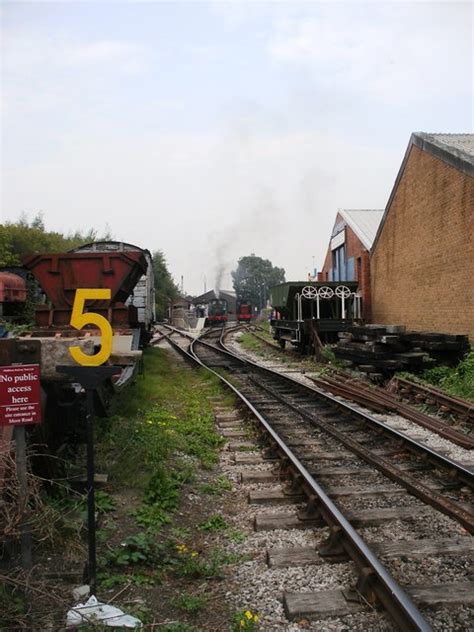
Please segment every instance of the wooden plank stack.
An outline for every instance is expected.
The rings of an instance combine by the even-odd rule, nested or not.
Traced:
[[[334,350],[336,357],[345,361],[348,366],[355,365],[358,370],[370,373],[389,373],[399,370],[406,370],[412,372],[419,372],[438,363],[451,364],[457,363],[470,349],[468,336],[462,335],[406,331],[404,326],[396,325],[380,325],[374,324],[356,326],[339,334],[339,341]]]

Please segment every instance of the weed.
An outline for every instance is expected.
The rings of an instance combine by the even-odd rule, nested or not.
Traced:
[[[119,398],[116,409],[120,411],[108,428],[102,429],[101,450],[98,459],[110,464],[108,470],[118,484],[125,484],[142,491],[142,505],[134,512],[139,525],[156,533],[164,523],[170,522],[171,515],[178,505],[183,485],[192,480],[197,463],[206,468],[211,469],[218,461],[218,449],[224,441],[215,431],[213,411],[208,397],[220,394],[220,386],[216,377],[204,372],[189,372],[169,363],[167,354],[159,348],[145,351],[146,374],[125,397]]]
[[[137,618],[144,624],[151,623],[152,617],[152,612],[150,608],[146,603],[139,601],[138,603],[132,604],[129,608],[129,613]]]
[[[153,564],[163,559],[163,547],[153,538],[147,534],[142,532],[128,537],[121,543],[120,548],[115,549],[107,552],[105,556],[105,564],[113,567],[117,566],[124,567],[141,564],[142,565]]]
[[[253,352],[261,352],[263,348],[263,343],[256,338],[250,333],[245,333],[240,336],[239,341],[243,348]]]
[[[18,629],[18,625],[26,613],[27,607],[24,597],[17,589],[2,584],[0,587],[0,607],[1,617],[0,624],[7,626],[1,629]]]
[[[218,461],[218,450],[224,441],[216,432],[214,426],[214,413],[210,400],[214,396],[221,395],[221,387],[217,378],[202,372],[189,372],[170,362],[168,352],[159,349],[145,351],[146,373],[122,399],[117,401],[116,412],[112,422],[99,428],[97,460],[117,486],[126,486],[134,490],[139,504],[134,503],[133,516],[143,531],[123,540],[122,544],[103,554],[99,577],[101,588],[127,585],[144,586],[161,581],[170,576],[176,578],[209,580],[222,577],[225,565],[235,563],[236,557],[219,550],[202,551],[193,549],[189,546],[191,530],[178,527],[170,530],[172,540],[164,544],[158,534],[165,523],[171,522],[173,513],[179,505],[183,486],[191,481],[199,467],[212,469]],[[205,596],[177,593],[175,606],[191,616],[205,606]],[[160,627],[160,631],[190,632],[198,629],[176,619]],[[203,525],[204,531],[227,529],[228,526],[221,516],[211,516]],[[231,483],[226,477],[219,477],[208,493],[220,494],[233,488]],[[149,616],[145,606],[138,605],[133,613],[143,620]],[[224,395],[225,403],[233,404],[233,397]]]
[[[173,527],[170,532],[172,537],[176,538],[177,539],[185,539],[191,536],[191,529],[187,527]]]
[[[219,549],[213,549],[208,557],[196,551],[191,550],[184,544],[176,545],[177,556],[169,560],[170,565],[173,567],[176,574],[180,577],[214,579],[223,577],[222,566],[232,564],[241,559],[240,555],[228,554]]]
[[[117,530],[117,524],[109,520],[99,529],[97,531],[97,541],[100,543],[104,543],[108,541],[113,533]]]
[[[186,623],[176,621],[169,624],[164,624],[159,627],[160,632],[199,632],[199,629],[193,626]]]
[[[232,628],[234,632],[240,632],[241,630],[245,630],[249,632],[254,632],[260,628],[259,623],[259,618],[258,614],[254,613],[249,609],[247,608],[234,613],[232,620],[233,627]]]
[[[172,605],[189,614],[193,614],[198,612],[203,609],[207,602],[208,598],[204,595],[202,596],[184,592],[178,597],[171,600]]]
[[[331,346],[323,346],[320,351],[323,361],[329,364],[334,367],[339,368],[344,368],[344,364],[337,358],[333,349]]]
[[[436,366],[430,369],[425,370],[420,376],[422,380],[434,385],[452,395],[461,397],[469,400],[474,401],[474,352],[470,352],[456,367],[452,368],[445,366]],[[399,375],[408,379],[418,379],[409,373],[399,373]]]
[[[110,512],[116,510],[116,503],[114,499],[107,492],[100,490],[96,490],[94,495],[95,497],[95,505],[96,511],[104,513]]]
[[[227,523],[224,519],[220,514],[215,514],[211,516],[206,520],[198,525],[198,529],[201,530],[214,532],[227,529],[229,525]]]
[[[168,510],[163,509],[159,504],[151,505],[143,504],[132,513],[136,519],[137,524],[142,527],[147,529],[151,533],[157,532],[162,525],[171,522],[171,516]]]
[[[246,534],[238,530],[231,530],[227,535],[228,539],[232,542],[237,543],[241,543],[245,541],[247,536],[246,535]]]
[[[213,495],[222,495],[224,492],[231,491],[233,488],[231,481],[227,477],[223,476],[219,476],[213,483],[205,483],[199,486],[199,491],[204,494]]]

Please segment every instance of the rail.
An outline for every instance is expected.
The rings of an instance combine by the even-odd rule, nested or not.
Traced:
[[[329,526],[338,530],[339,544],[356,564],[360,574],[358,587],[362,594],[372,593],[402,629],[428,631],[432,629],[411,599],[382,565],[370,548],[363,540],[321,487],[266,420],[238,388],[200,360],[195,348],[198,343],[217,349],[216,347],[197,338],[190,344],[189,355],[202,366],[218,377],[237,397],[259,422],[281,454],[293,468],[293,478],[298,478],[309,499],[317,502],[317,511]],[[233,358],[238,359],[234,354],[226,350],[221,350]]]

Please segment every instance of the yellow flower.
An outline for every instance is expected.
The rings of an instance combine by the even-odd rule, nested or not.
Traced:
[[[250,610],[246,610],[245,613],[244,613],[248,620],[251,620],[253,616]]]
[[[198,556],[198,552],[194,551],[191,553],[191,557],[194,558]]]
[[[259,620],[259,617],[255,614],[253,618],[253,619],[256,624]]]
[[[243,627],[241,628],[245,627],[246,623],[245,620],[241,619],[240,622],[240,627]]]

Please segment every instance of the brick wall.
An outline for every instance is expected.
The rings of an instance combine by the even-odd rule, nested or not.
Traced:
[[[405,324],[409,329],[467,334],[474,340],[474,180],[427,152],[412,146],[380,235],[371,258],[372,309],[373,322]]]

